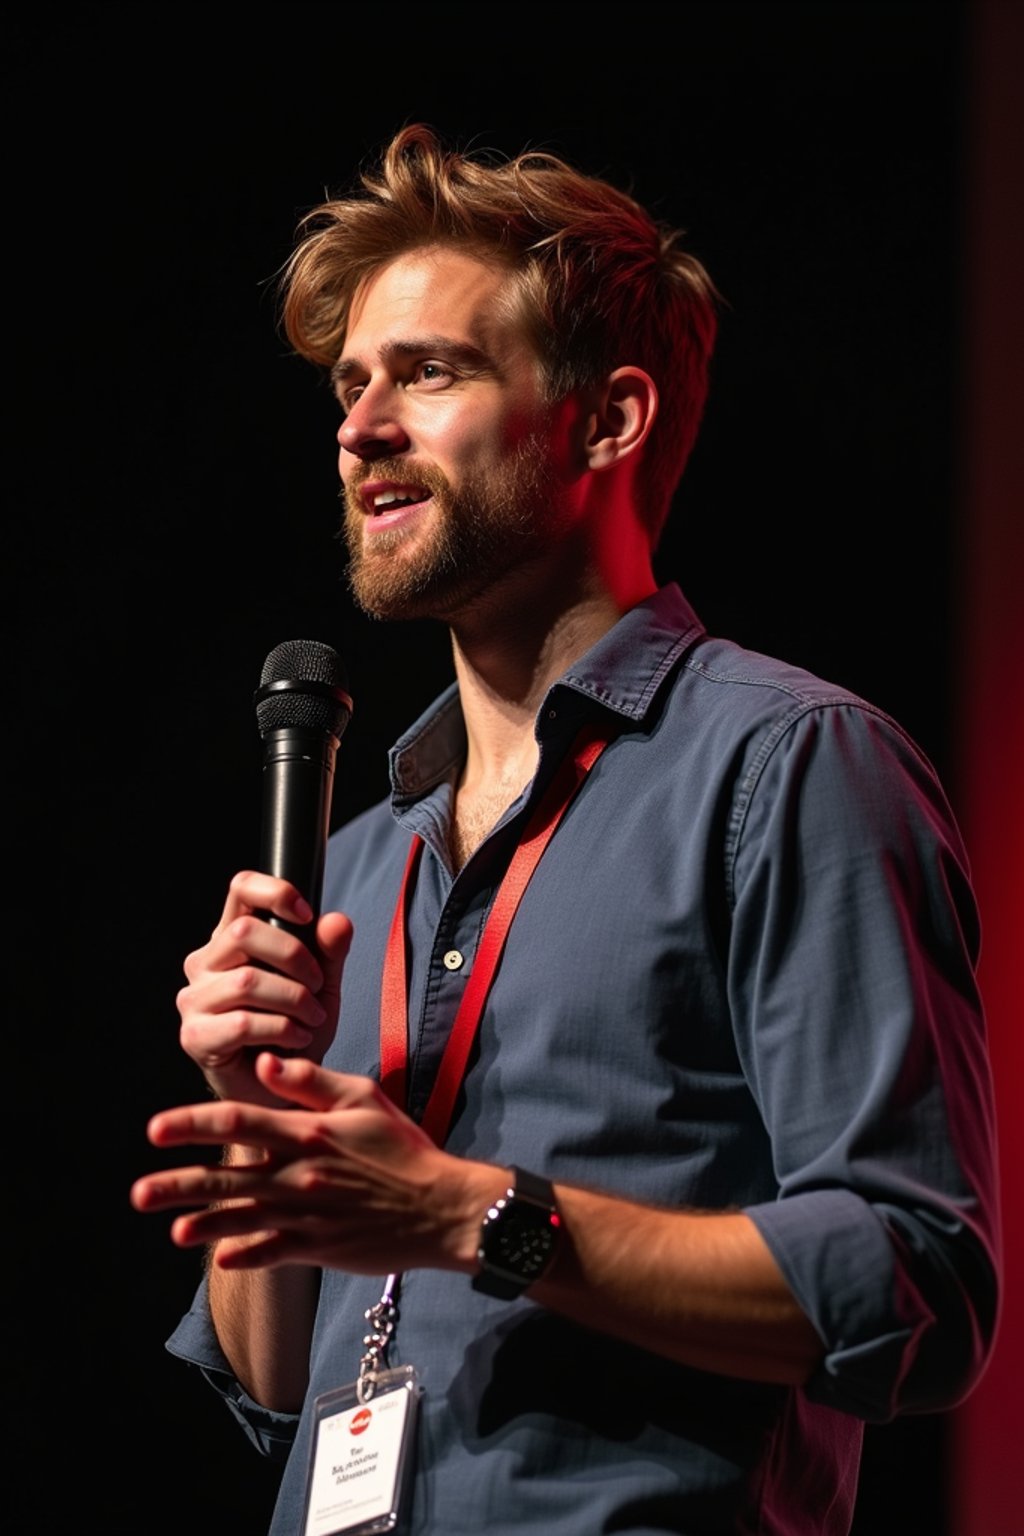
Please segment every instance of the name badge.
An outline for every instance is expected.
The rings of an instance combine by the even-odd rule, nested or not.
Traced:
[[[303,1536],[364,1536],[396,1529],[410,1480],[420,1391],[415,1368],[408,1366],[384,1371],[321,1396],[316,1400],[314,1433],[307,1490]]]

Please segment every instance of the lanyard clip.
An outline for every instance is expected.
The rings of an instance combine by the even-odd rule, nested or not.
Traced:
[[[387,1351],[398,1320],[397,1292],[399,1276],[393,1273],[387,1277],[381,1297],[376,1304],[365,1311],[364,1316],[370,1327],[363,1340],[365,1351],[360,1361],[356,1388],[358,1400],[362,1404],[368,1402],[373,1396],[380,1372],[386,1368]]]

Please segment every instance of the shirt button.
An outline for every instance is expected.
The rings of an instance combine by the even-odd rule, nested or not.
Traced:
[[[444,966],[450,971],[454,971],[460,969],[464,962],[464,956],[458,949],[451,949],[444,954],[443,959]]]

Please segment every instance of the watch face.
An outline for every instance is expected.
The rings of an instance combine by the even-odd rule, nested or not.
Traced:
[[[481,1259],[487,1266],[525,1284],[543,1272],[553,1251],[558,1224],[558,1216],[549,1209],[520,1198],[513,1197],[497,1201],[485,1222],[482,1236]]]
[[[555,1233],[550,1213],[533,1207],[518,1207],[513,1210],[506,1209],[496,1231],[496,1250],[490,1260],[518,1277],[533,1278],[541,1273],[552,1251]]]

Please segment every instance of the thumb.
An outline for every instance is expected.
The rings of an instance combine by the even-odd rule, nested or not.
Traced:
[[[320,916],[316,928],[316,941],[324,979],[318,997],[329,1018],[336,1018],[340,1005],[342,972],[351,944],[354,930],[350,919],[342,913],[331,912]]]

